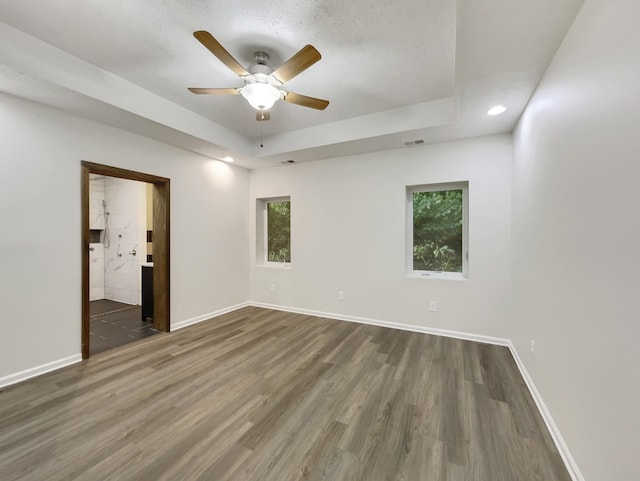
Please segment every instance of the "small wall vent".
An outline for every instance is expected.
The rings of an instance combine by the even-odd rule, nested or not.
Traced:
[[[406,146],[411,146],[424,144],[424,140],[422,139],[415,139],[417,140],[405,141],[404,144]]]
[[[281,161],[282,164],[294,164],[295,162],[296,161],[290,159],[288,160]]]

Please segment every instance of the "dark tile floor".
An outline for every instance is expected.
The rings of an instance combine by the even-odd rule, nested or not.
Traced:
[[[90,302],[90,356],[94,355],[112,348],[121,346],[140,339],[146,338],[159,332],[153,329],[153,322],[145,322],[141,320],[141,307],[104,299]]]

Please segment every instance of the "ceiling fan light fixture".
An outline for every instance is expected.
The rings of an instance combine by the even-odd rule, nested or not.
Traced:
[[[241,95],[246,99],[251,106],[258,110],[267,110],[271,108],[277,100],[281,98],[281,91],[274,86],[266,83],[249,83],[240,90]]]

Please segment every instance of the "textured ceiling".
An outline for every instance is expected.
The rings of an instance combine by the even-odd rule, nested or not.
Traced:
[[[352,152],[401,146],[403,139],[417,136],[432,141],[511,130],[579,8],[583,0],[406,0],[402,2],[372,2],[368,0],[274,0],[267,2],[244,0],[144,0],[107,2],[103,0],[0,0],[0,65],[0,90],[29,98],[157,138],[167,139],[167,128],[174,131],[175,144],[212,156],[232,154],[250,169],[286,158],[309,160]],[[285,85],[287,90],[332,101],[324,112],[280,102],[273,107],[270,122],[256,123],[254,112],[241,96],[195,96],[186,87],[238,87],[243,82],[192,37],[195,30],[209,30],[242,65],[250,66],[254,50],[269,52],[274,69],[309,42],[321,52],[323,59]],[[497,101],[509,106],[509,113],[501,119],[487,120],[486,109]],[[256,139],[263,134],[266,149],[259,149]]]

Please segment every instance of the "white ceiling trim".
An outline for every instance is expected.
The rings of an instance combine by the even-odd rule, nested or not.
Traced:
[[[39,80],[34,89],[48,88],[53,91],[50,96],[55,96],[57,91],[69,105],[60,105],[52,99],[49,104],[114,126],[122,128],[208,156],[219,159],[227,155],[236,157],[241,165],[251,168],[258,166],[257,159],[268,156],[273,160],[285,159],[290,152],[310,149],[451,123],[457,119],[457,99],[453,97],[411,105],[274,135],[265,139],[266,149],[260,148],[256,141],[199,115],[115,75],[10,26],[0,21],[0,63],[5,66],[5,75],[8,70]],[[67,102],[73,94],[84,99]],[[34,92],[25,97],[37,97],[38,93]]]
[[[299,150],[322,147],[351,141],[360,140],[392,134],[449,124],[455,121],[458,115],[458,102],[456,96],[443,99],[416,104],[367,115],[352,118],[308,128],[291,131],[265,138],[263,142],[264,147],[259,149],[255,152],[255,156],[271,156],[279,154],[285,154]]]
[[[216,123],[102,69],[82,60],[6,24],[0,22],[0,62],[16,71],[117,108],[139,117],[144,118],[183,133],[237,152],[248,153],[251,149],[249,139],[228,128]]]

